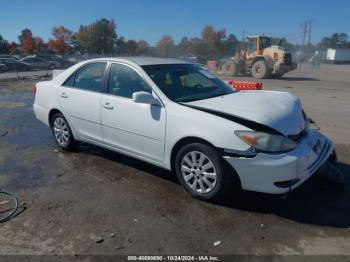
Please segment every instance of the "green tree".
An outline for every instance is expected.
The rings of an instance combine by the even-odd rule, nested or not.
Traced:
[[[238,46],[238,41],[235,35],[233,34],[229,34],[226,40],[221,41],[222,55],[225,56],[234,56],[236,52],[237,44]]]
[[[18,37],[19,41],[20,44],[22,45],[25,38],[32,37],[33,37],[31,30],[27,28],[23,29],[21,33]]]
[[[183,37],[178,45],[177,44],[176,51],[177,55],[194,54],[196,54],[196,49],[194,44],[191,39],[190,39],[187,37]]]
[[[203,42],[204,40],[205,48],[205,52],[203,55],[207,57],[210,56],[218,56],[222,55],[221,42],[221,40],[225,38],[226,34],[225,29],[217,30],[216,30],[210,25],[206,25],[202,31],[201,34]]]
[[[103,18],[91,24],[86,26],[80,25],[79,31],[76,35],[77,42],[79,46],[82,51],[94,54],[110,54],[115,52],[116,48],[117,35],[116,30],[116,25],[113,19],[110,20]]]
[[[348,44],[348,40],[347,42],[348,37],[346,33],[335,33],[331,35],[333,36],[323,38],[321,41],[320,45],[323,47],[328,48],[346,48]]]
[[[9,50],[9,54],[14,55],[12,54],[17,54],[19,53],[18,46],[15,42],[11,42],[8,46]]]
[[[121,55],[125,55],[127,54],[127,50],[125,38],[122,35],[116,42],[116,49],[117,53]]]
[[[146,55],[148,54],[149,44],[148,42],[144,40],[141,40],[137,42],[137,47],[136,54],[139,55]]]
[[[137,42],[134,40],[128,40],[126,44],[126,47],[128,55],[132,55],[132,56],[136,55],[137,49]]]
[[[8,53],[9,51],[9,45],[7,40],[5,40],[0,34],[0,54],[3,53]]]

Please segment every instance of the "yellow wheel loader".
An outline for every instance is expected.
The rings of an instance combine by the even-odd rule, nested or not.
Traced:
[[[296,63],[292,62],[292,58],[291,53],[287,52],[284,48],[279,45],[271,45],[271,37],[265,36],[248,36],[241,49],[235,57],[224,59],[219,62],[218,69],[220,73],[228,77],[251,74],[255,78],[259,79],[271,77],[279,77],[288,72],[295,69],[297,67]]]

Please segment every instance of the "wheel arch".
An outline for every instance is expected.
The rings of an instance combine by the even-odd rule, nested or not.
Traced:
[[[53,117],[56,113],[62,113],[60,114],[64,115],[59,109],[55,108],[54,108],[50,110],[48,117],[48,122],[50,127],[52,127],[51,122],[53,121],[51,121]]]
[[[216,148],[213,144],[204,139],[198,137],[192,136],[187,136],[189,137],[184,137],[177,141],[172,148],[171,152],[170,159],[171,170],[174,171],[175,169],[175,162],[176,156],[180,149],[184,146],[191,143],[201,143],[205,144],[214,148]]]
[[[191,143],[202,143],[207,145],[213,148],[222,154],[222,149],[218,148],[208,141],[202,138],[194,136],[187,136],[189,137],[184,137],[177,141],[172,148],[170,157],[170,161],[171,171],[175,172],[175,162],[176,156],[180,149],[184,146]],[[223,163],[227,169],[231,171],[233,178],[236,183],[237,186],[241,188],[241,183],[240,178],[237,172],[234,167],[229,164],[228,162],[223,159],[222,158]]]
[[[73,136],[74,139],[80,142],[78,133],[70,121],[61,110],[56,108],[52,108],[49,112],[48,116],[49,126],[51,128],[52,128],[51,121],[53,117],[56,113],[59,113],[63,115],[67,121],[70,128],[72,132]]]

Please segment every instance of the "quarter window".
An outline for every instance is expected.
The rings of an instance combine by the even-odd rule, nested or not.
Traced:
[[[76,72],[69,77],[64,84],[64,86],[71,87],[73,87],[90,91],[99,92],[101,92],[103,87],[103,82],[106,65],[107,63],[103,62],[103,63],[99,62],[101,63],[92,63],[84,66]]]
[[[148,85],[135,70],[127,66],[119,64],[112,64],[109,77],[108,86],[108,92],[109,94],[127,98],[132,98],[132,93],[142,91],[152,93],[151,89]]]

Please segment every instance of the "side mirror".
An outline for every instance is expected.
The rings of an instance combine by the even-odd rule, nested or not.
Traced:
[[[140,103],[154,105],[161,105],[158,99],[154,98],[152,94],[147,92],[139,91],[141,92],[134,92],[132,95],[132,100],[136,103]]]

